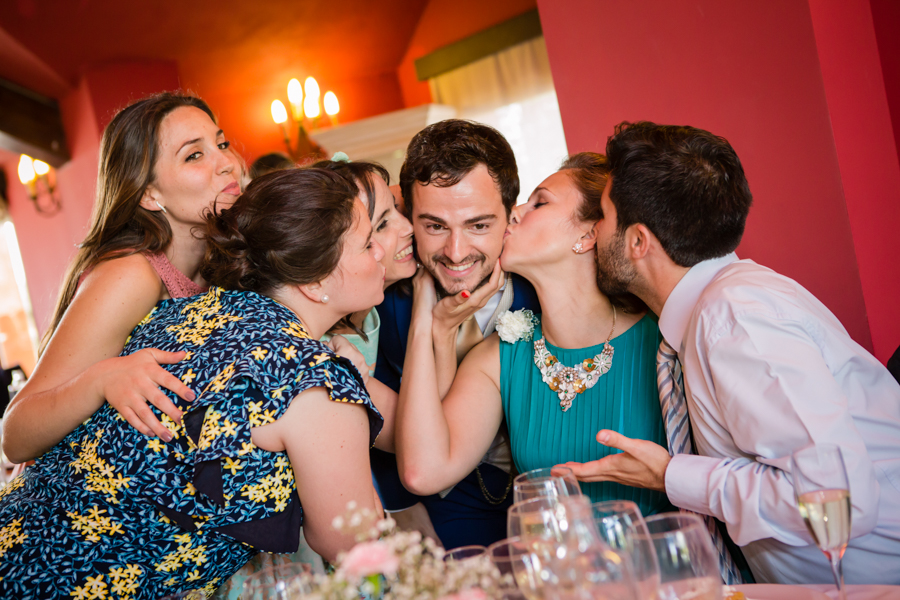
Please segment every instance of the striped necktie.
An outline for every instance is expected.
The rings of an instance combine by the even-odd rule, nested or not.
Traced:
[[[673,348],[663,338],[657,356],[657,380],[663,417],[670,455],[685,453],[693,454],[689,416],[684,392],[682,366]],[[725,585],[735,585],[743,583],[741,575],[730,554],[714,517],[707,515],[700,515],[705,521],[718,555],[720,574]]]

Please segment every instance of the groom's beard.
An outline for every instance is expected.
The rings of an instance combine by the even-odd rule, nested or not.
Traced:
[[[452,280],[455,289],[449,290],[445,288],[437,272],[441,265],[449,266],[455,264],[443,255],[433,255],[428,262],[422,261],[431,274],[435,284],[435,288],[439,297],[443,297],[456,294],[464,289],[473,292],[486,284],[489,280],[493,271],[493,264],[489,269],[487,259],[485,255],[481,253],[476,253],[468,256],[463,260],[456,264],[465,264],[469,262],[481,262],[481,268],[487,270],[481,274],[482,278],[473,286],[466,285],[466,281],[478,276],[474,274],[467,277],[466,280]]]

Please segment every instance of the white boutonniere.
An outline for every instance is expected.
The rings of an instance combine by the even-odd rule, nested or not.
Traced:
[[[520,340],[527,341],[532,340],[536,322],[536,318],[531,310],[526,309],[522,309],[514,312],[507,311],[500,316],[496,325],[496,329],[501,340],[508,343],[514,343]]]

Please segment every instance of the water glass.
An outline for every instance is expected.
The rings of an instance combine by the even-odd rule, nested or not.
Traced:
[[[558,497],[563,496],[573,496],[582,494],[579,484],[572,470],[567,467],[558,466],[558,467],[535,469],[519,475],[514,479],[513,490],[515,504],[535,497],[544,496]]]
[[[303,563],[293,563],[284,565],[265,568],[244,580],[241,596],[241,600],[294,600],[313,591],[310,579],[311,569],[310,565]]]
[[[722,596],[722,585],[718,565],[718,556],[706,525],[699,516],[687,513],[664,513],[644,519],[656,553],[660,575],[658,595],[659,600],[720,600]]]
[[[593,517],[603,540],[614,550],[630,559],[635,579],[643,598],[651,598],[656,593],[660,579],[659,567],[655,551],[645,521],[637,504],[631,501],[613,500],[592,504]]]
[[[519,535],[532,555],[531,559],[536,578],[542,582],[544,599],[575,600],[602,597],[614,600],[635,600],[638,594],[629,559],[611,550],[602,540],[594,520],[589,500],[585,496],[559,497],[539,497],[514,505],[509,509],[508,526],[511,535]]]
[[[830,444],[819,444],[792,453],[791,466],[794,489],[800,513],[817,545],[829,559],[839,598],[846,600],[842,571],[842,558],[850,538],[851,524],[851,508],[848,478],[840,447]]]

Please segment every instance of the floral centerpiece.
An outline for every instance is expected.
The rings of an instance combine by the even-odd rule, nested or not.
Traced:
[[[395,530],[395,523],[391,518],[380,519],[369,509],[358,510],[354,503],[349,503],[347,515],[334,519],[333,526],[338,532],[354,535],[359,543],[348,552],[340,554],[330,574],[309,576],[313,590],[303,597],[309,600],[356,600],[362,596],[367,598],[389,600],[485,600],[496,595],[501,586],[502,577],[486,556],[458,561],[444,561],[444,550],[429,538],[423,538],[419,532],[403,532]]]

